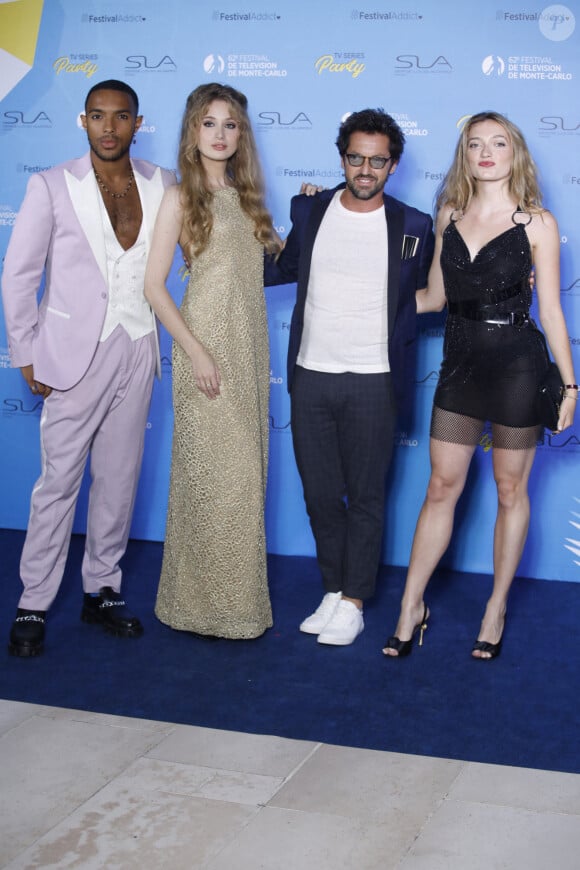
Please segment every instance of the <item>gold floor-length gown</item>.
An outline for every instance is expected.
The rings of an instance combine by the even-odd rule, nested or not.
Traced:
[[[175,342],[173,349],[173,382],[174,428],[170,490],[163,564],[155,611],[160,621],[176,629],[229,638],[255,638],[273,625],[267,580],[264,519],[264,507],[268,452],[269,346],[263,283],[263,249],[254,236],[254,223],[242,212],[236,189],[228,188],[214,193],[213,224],[209,246],[191,263],[191,276],[180,310],[191,330],[216,360],[222,379],[220,398],[209,400],[195,387],[190,360]]]

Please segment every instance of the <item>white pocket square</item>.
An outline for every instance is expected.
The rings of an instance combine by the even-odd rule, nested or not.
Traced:
[[[416,254],[419,243],[419,237],[413,235],[409,235],[405,234],[403,237],[403,241],[402,250],[401,256],[403,260],[412,258]]]

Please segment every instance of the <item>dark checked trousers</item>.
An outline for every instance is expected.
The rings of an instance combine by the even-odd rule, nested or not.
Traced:
[[[326,592],[341,592],[348,597],[365,600],[373,596],[381,551],[385,502],[385,480],[392,454],[395,414],[393,393],[390,373],[368,374],[345,373],[335,374],[318,372],[296,366],[291,388],[291,419],[294,451],[304,490],[305,501],[316,545],[317,558]]]

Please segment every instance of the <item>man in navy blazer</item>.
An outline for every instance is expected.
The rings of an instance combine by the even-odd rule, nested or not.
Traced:
[[[294,196],[291,206],[292,227],[280,258],[266,267],[266,284],[297,282],[297,299],[292,317],[289,342],[288,367],[293,443],[325,592],[320,606],[300,624],[300,631],[317,635],[319,644],[350,645],[364,628],[363,602],[373,596],[380,557],[384,518],[385,478],[391,458],[396,417],[408,415],[412,403],[416,330],[416,290],[425,286],[434,246],[432,217],[384,194],[384,186],[396,168],[404,148],[404,135],[392,117],[381,110],[366,109],[352,114],[340,126],[337,143],[346,183],[310,196]]]

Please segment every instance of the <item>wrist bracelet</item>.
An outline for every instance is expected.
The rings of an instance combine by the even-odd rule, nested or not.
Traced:
[[[578,391],[579,387],[579,385],[577,384],[565,384],[564,387],[564,389],[572,389]]]

